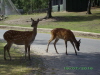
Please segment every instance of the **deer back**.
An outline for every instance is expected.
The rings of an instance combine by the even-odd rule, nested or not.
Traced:
[[[20,31],[10,30],[6,32],[5,31],[3,38],[4,36],[4,38],[7,42],[11,42],[17,44],[26,44],[24,43],[29,41],[30,42],[31,41],[33,37],[31,36],[33,36],[32,33],[34,32],[30,31]]]
[[[66,40],[75,39],[75,37],[72,31],[68,29],[60,28],[56,28],[51,31],[51,35],[55,37],[56,38],[65,39]]]

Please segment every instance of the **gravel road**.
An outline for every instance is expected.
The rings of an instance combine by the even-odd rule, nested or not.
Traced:
[[[42,71],[42,74],[45,75],[100,75],[100,59],[99,61],[100,57],[100,40],[92,39],[81,38],[82,42],[81,44],[80,51],[79,51],[77,56],[75,55],[74,50],[71,44],[69,42],[68,45],[68,55],[65,54],[65,48],[64,41],[62,40],[58,41],[57,46],[57,47],[59,54],[55,54],[57,53],[55,52],[53,44],[51,43],[49,48],[49,52],[47,54],[46,51],[45,52],[47,45],[48,41],[50,38],[50,34],[38,33],[36,38],[31,47],[31,51],[32,51],[37,55],[39,55],[43,62],[45,68],[46,69]],[[2,33],[5,31],[1,31],[0,38],[2,38]],[[77,37],[77,39],[81,39],[79,38]],[[34,63],[34,59],[32,59],[33,61]],[[33,75],[35,74],[30,74]],[[34,58],[33,56],[32,58]]]
[[[79,51],[77,56],[75,55],[74,50],[71,44],[68,41],[68,55],[65,54],[65,48],[64,41],[62,40],[58,41],[57,46],[57,47],[59,54],[56,54],[55,50],[54,49],[53,44],[51,43],[49,48],[49,52],[47,54],[46,51],[47,43],[50,37],[50,34],[47,34],[39,33],[36,38],[36,39],[32,45],[31,48],[34,52],[35,53],[41,57],[44,63],[44,67],[47,69],[44,71],[43,72],[44,75],[100,75],[100,48],[99,49],[100,44],[100,40],[92,39],[81,38],[82,41],[81,41],[82,43],[81,44],[80,51]],[[80,39],[80,38],[76,38],[79,39]],[[64,69],[65,68],[67,69]]]

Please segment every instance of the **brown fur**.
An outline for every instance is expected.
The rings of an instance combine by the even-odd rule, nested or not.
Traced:
[[[30,60],[30,46],[31,44],[34,40],[37,34],[37,27],[39,20],[39,19],[36,21],[34,21],[31,17],[32,23],[31,27],[32,26],[33,27],[33,31],[20,31],[10,30],[4,33],[3,38],[4,36],[4,38],[7,42],[7,43],[4,48],[4,58],[6,61],[6,51],[7,51],[11,61],[11,57],[9,51],[13,43],[14,44],[21,45],[25,45],[25,57],[26,59],[26,54],[28,50],[28,56]]]
[[[51,35],[55,37],[56,38],[58,38],[66,40],[74,39],[75,41],[75,37],[72,31],[68,29],[60,28],[56,28],[51,31]]]
[[[48,50],[50,42],[54,40],[55,38],[54,46],[57,54],[58,52],[57,51],[56,44],[59,39],[61,39],[65,40],[66,50],[66,55],[67,53],[67,41],[70,41],[73,46],[75,50],[76,56],[77,54],[75,47],[75,45],[78,51],[79,49],[80,43],[80,39],[78,42],[76,39],[72,31],[68,29],[60,28],[56,28],[52,30],[51,33],[51,40],[50,38],[47,48],[46,52],[47,51],[48,53]]]

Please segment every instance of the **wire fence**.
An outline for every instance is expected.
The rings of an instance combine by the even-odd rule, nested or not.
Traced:
[[[40,9],[34,10],[31,12],[36,13],[46,13],[48,9],[46,7],[45,9]]]

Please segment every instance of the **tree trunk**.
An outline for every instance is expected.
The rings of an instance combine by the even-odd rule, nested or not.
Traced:
[[[95,0],[93,0],[92,3],[92,7],[95,7]]]
[[[52,9],[52,0],[49,0],[48,5],[48,9],[46,18],[52,18],[52,13],[51,15]]]
[[[89,0],[87,10],[87,14],[92,14],[91,11],[91,0]]]

